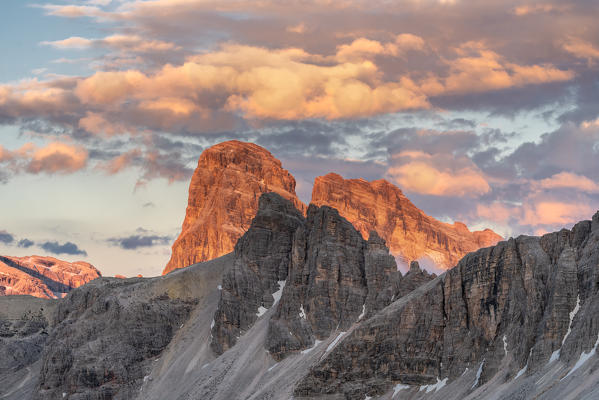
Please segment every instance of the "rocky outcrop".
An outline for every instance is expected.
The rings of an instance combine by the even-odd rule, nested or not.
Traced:
[[[306,207],[295,195],[295,180],[291,174],[281,166],[281,162],[265,149],[255,144],[236,141],[229,141],[218,144],[207,149],[202,153],[190,184],[187,210],[181,233],[173,245],[171,258],[163,272],[165,274],[173,270],[218,257],[232,251],[237,241],[249,227],[258,209],[258,199],[262,193],[274,192],[291,201],[296,208],[303,211]]]
[[[218,355],[232,347],[240,336],[252,326],[258,318],[276,304],[276,308],[270,321],[265,346],[273,357],[280,359],[291,353],[305,349],[326,338],[336,329],[343,330],[390,304],[398,296],[432,276],[417,270],[404,283],[393,258],[389,253],[383,240],[374,231],[367,242],[354,227],[335,210],[329,207],[310,206],[305,220],[289,201],[271,192],[261,197],[259,210],[252,225],[236,246],[234,267],[224,277],[219,305],[215,314],[212,331],[212,347]]]
[[[501,368],[503,374],[500,383],[533,374],[558,360],[569,367],[558,378],[568,377],[570,368],[579,368],[599,344],[599,324],[597,318],[599,310],[599,213],[590,221],[579,222],[571,229],[537,237],[521,236],[467,255],[452,270],[403,297],[360,325],[318,364],[294,390],[297,396],[314,396],[326,393],[339,393],[350,399],[362,399],[366,396],[382,395],[396,385],[449,385],[468,371],[477,371],[472,386],[462,386],[460,397],[464,397],[491,380]]]
[[[259,209],[249,229],[237,243],[234,254],[235,258],[232,269],[224,275],[220,302],[214,318],[212,346],[216,353],[220,354],[234,345],[238,336],[255,322],[257,318],[275,303],[280,294],[287,279],[294,235],[299,226],[304,224],[304,217],[291,203],[275,193],[261,195],[259,202]]]
[[[385,239],[390,251],[407,265],[411,261],[429,258],[441,269],[451,268],[465,255],[480,248],[496,244],[502,238],[489,229],[482,231],[470,232],[464,223],[457,222],[451,225],[439,221],[427,215],[419,209],[404,195],[400,189],[385,180],[366,181],[362,179],[344,179],[337,174],[332,173],[316,178],[312,194],[312,203],[319,206],[326,205],[337,209],[342,216],[351,222],[362,235],[367,236],[372,229]]]
[[[27,257],[16,257],[0,256],[0,295],[22,295],[26,294],[43,298],[60,298],[73,289],[101,276],[100,272],[91,264],[80,261],[70,263],[50,257],[33,256]]]
[[[187,322],[192,311],[209,294],[213,293],[224,272],[229,268],[231,258],[226,256],[200,265],[190,267],[167,276],[147,279],[139,278],[122,279],[116,278],[100,278],[74,290],[66,297],[60,300],[51,319],[52,329],[49,333],[40,361],[40,371],[33,399],[132,399],[138,395],[140,387],[148,378],[148,374],[155,362],[183,325]]]

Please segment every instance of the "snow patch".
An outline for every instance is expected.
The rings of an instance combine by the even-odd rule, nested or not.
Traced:
[[[218,290],[222,290],[222,285],[218,285],[217,288]]]
[[[528,360],[532,354],[533,349],[531,348],[529,352],[529,354],[527,358],[527,362],[524,368],[523,368],[519,371],[518,372],[514,378],[514,380],[518,379],[521,376],[527,371],[528,364]]]
[[[333,349],[342,337],[346,332],[341,332],[329,345],[326,350],[326,352],[328,352]]]
[[[277,304],[280,299],[282,295],[283,289],[285,287],[286,281],[278,281],[279,288],[280,289],[275,292],[272,295],[274,299],[274,301],[273,306]]]
[[[394,397],[402,390],[406,389],[410,389],[410,385],[398,384],[394,387],[393,391],[394,390],[392,397]]]
[[[571,332],[572,323],[574,318],[578,312],[580,308],[580,299],[578,295],[577,298],[577,302],[575,308],[571,311],[569,315],[570,319],[570,322],[568,326],[568,330],[562,341],[562,347],[565,342],[566,338],[568,337]]]
[[[270,367],[267,371],[268,372],[269,372],[274,369],[274,368],[278,366],[278,363],[276,363]]]
[[[577,362],[574,366],[562,380],[566,378],[588,361],[590,358],[596,354],[597,347],[599,346],[599,335],[598,333],[598,337],[594,346],[588,353],[585,352],[581,353],[579,360]]]
[[[319,344],[323,342],[319,340],[315,340],[315,342],[313,346],[311,348],[303,350],[301,353],[302,354],[306,354],[310,352],[319,345]]]
[[[503,337],[503,342],[504,354],[507,355],[507,339],[505,334]]]
[[[437,383],[424,386],[422,386],[419,390],[419,391],[426,390],[426,393],[439,390],[445,386],[448,380],[448,378],[441,380],[437,377]]]
[[[485,364],[485,359],[483,359],[477,371],[476,378],[474,384],[472,385],[472,389],[476,387],[478,384],[483,370],[484,362]]]
[[[300,312],[299,314],[300,318],[306,319],[306,316],[305,311],[303,307],[303,304],[301,304],[300,307]]]
[[[559,350],[554,351],[551,356],[549,360],[549,363],[551,363],[559,359],[561,349],[557,349]]]
[[[258,312],[256,313],[257,317],[260,317],[268,311],[269,310],[262,306],[261,305],[258,309]]]
[[[358,321],[360,321],[365,315],[366,311],[365,304],[363,304],[363,307],[362,312],[358,317]]]
[[[202,369],[206,368],[209,364],[210,363],[208,363],[204,364],[201,368]]]
[[[526,364],[524,368],[523,368],[519,371],[518,372],[515,377],[514,380],[518,379],[521,376],[526,372],[528,364]]]
[[[215,320],[213,319],[211,322],[210,329],[214,329],[213,328],[215,324]]]

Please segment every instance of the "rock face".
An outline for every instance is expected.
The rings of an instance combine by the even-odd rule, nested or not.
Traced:
[[[0,256],[0,295],[21,295],[26,294],[43,298],[60,298],[73,289],[101,276],[100,272],[91,264],[81,261],[70,263],[50,257],[31,256],[27,257],[16,257]]]
[[[319,206],[326,205],[337,209],[341,215],[351,222],[364,237],[373,229],[385,240],[392,254],[398,257],[406,264],[413,260],[429,258],[441,269],[451,268],[465,255],[480,248],[496,244],[502,238],[489,229],[482,231],[470,232],[464,223],[457,222],[452,225],[441,222],[427,215],[415,206],[402,192],[399,188],[384,180],[366,181],[362,179],[351,179],[347,180],[336,174],[331,173],[315,179],[312,196],[312,203]]]
[[[219,355],[234,345],[238,336],[252,325],[261,313],[272,306],[276,300],[274,296],[280,297],[282,287],[287,279],[294,233],[304,222],[304,216],[289,202],[273,192],[260,196],[258,212],[249,229],[237,243],[234,254],[235,258],[232,269],[224,275],[220,302],[214,318],[212,347]]]
[[[587,358],[594,354],[599,342],[599,290],[599,212],[591,221],[579,222],[574,228],[538,237],[521,236],[469,254],[452,270],[405,296],[360,325],[318,364],[295,389],[295,395],[304,396],[338,393],[350,399],[362,399],[366,396],[382,395],[396,385],[444,385],[461,379],[467,370],[477,371],[473,385],[461,385],[461,399],[494,378],[502,383],[535,373],[558,361],[568,367],[554,383],[546,377],[547,390],[554,390],[573,368],[581,367]]]
[[[383,308],[399,295],[433,277],[419,270],[402,278],[382,239],[374,232],[366,242],[351,224],[330,207],[309,206],[306,219],[289,201],[271,192],[261,197],[259,210],[250,228],[236,245],[234,267],[224,276],[220,302],[214,318],[212,347],[218,355],[234,346],[238,337],[250,328],[261,315],[276,304],[276,309],[270,321],[265,346],[273,357],[280,360],[290,353],[308,348],[327,337],[336,329],[347,329],[354,323]]]
[[[27,399],[32,397],[32,383],[27,388],[24,382],[34,374],[23,374],[24,371],[30,371],[37,368],[32,367],[39,359],[46,343],[48,333],[52,328],[52,316],[57,304],[57,300],[52,300],[27,296],[16,295],[0,297],[0,354],[3,354],[0,358],[0,398],[10,398]]]
[[[297,209],[304,211],[306,206],[295,195],[295,179],[270,152],[255,144],[236,141],[229,141],[218,144],[207,149],[202,153],[190,184],[187,210],[181,233],[173,245],[171,258],[163,272],[163,275],[175,269],[218,257],[232,251],[237,241],[249,227],[258,209],[258,200],[261,194],[274,191],[292,202]]]

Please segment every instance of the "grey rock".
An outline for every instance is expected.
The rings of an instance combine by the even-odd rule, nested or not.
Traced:
[[[214,319],[212,347],[217,354],[221,354],[235,344],[238,337],[256,321],[260,307],[268,310],[274,303],[273,293],[279,290],[279,283],[287,280],[293,238],[296,230],[305,223],[303,215],[287,200],[275,193],[269,193],[261,196],[259,200],[259,208],[250,228],[235,245],[233,268],[223,276],[221,297]]]
[[[599,328],[599,294],[597,287],[599,280],[599,224],[594,221],[582,221],[571,229],[537,237],[521,236],[469,254],[453,269],[398,300],[356,328],[296,386],[296,396],[312,396],[337,393],[351,399],[362,399],[366,396],[384,395],[395,384],[420,385],[457,381],[468,370],[478,370],[478,376],[471,388],[461,388],[464,396],[494,379],[503,382],[545,370],[553,357],[571,367],[579,358],[582,352],[590,352],[597,343]],[[409,274],[417,272],[414,264]]]

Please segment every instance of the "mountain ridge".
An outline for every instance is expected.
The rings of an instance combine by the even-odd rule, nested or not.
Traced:
[[[295,194],[295,179],[269,151],[250,142],[226,141],[208,148],[202,154],[190,183],[188,204],[180,235],[173,244],[171,258],[163,272],[165,274],[175,269],[217,257],[233,251],[236,242],[247,230],[258,209],[258,199],[263,193],[274,192],[291,201],[298,210],[305,214],[307,208]],[[464,223],[456,222],[452,225],[441,222],[427,215],[419,209],[394,185],[383,179],[370,182],[362,179],[344,179],[335,172],[315,178],[311,202],[318,206],[327,205],[336,209],[353,224],[367,241],[370,231],[376,231],[388,244],[392,253],[407,266],[410,261],[433,262],[442,270],[452,266],[468,252],[497,243],[502,238],[489,229],[482,231],[470,232]],[[381,220],[385,223],[372,223]],[[405,233],[401,234],[402,226]]]

